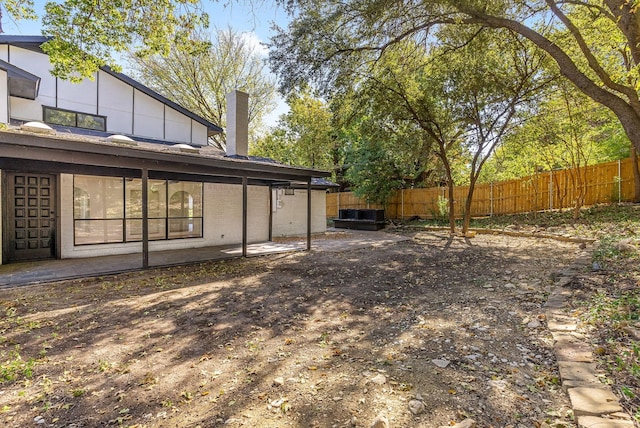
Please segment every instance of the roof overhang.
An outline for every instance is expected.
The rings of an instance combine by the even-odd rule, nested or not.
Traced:
[[[338,184],[334,183],[327,179],[323,177],[313,177],[311,181],[311,190],[327,190],[331,188],[336,188],[340,187]],[[274,183],[273,186],[276,187],[295,189],[307,189],[307,183],[299,182],[287,182],[285,183]]]
[[[311,182],[313,177],[330,177],[330,172],[274,164],[215,157],[179,152],[163,152],[102,142],[98,143],[90,141],[52,136],[43,136],[29,133],[3,130],[0,134],[0,169],[18,169],[33,168],[44,171],[137,177],[141,176],[141,171],[146,170],[150,177],[191,179],[208,182],[231,183],[239,183],[244,178],[250,179],[251,185],[271,185],[285,181],[294,182]]]

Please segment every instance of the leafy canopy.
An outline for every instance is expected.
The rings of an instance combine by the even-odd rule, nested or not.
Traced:
[[[209,44],[209,35],[203,33],[196,38],[201,45],[210,44],[206,50],[194,52],[191,45],[171,44],[168,58],[158,54],[145,58],[132,54],[128,56],[135,76],[148,86],[193,112],[224,128],[226,124],[226,95],[237,88],[249,94],[249,126],[251,141],[255,140],[262,129],[262,119],[274,108],[276,89],[275,80],[267,73],[262,55],[244,34],[237,33],[230,29],[217,31]],[[224,151],[226,145],[225,135],[216,135],[210,143]]]
[[[200,0],[128,0],[106,1],[84,0],[66,0],[61,2],[49,1],[44,6],[45,13],[42,19],[42,33],[52,39],[43,45],[43,49],[50,57],[53,66],[52,73],[60,78],[78,81],[86,77],[91,77],[100,66],[109,65],[115,69],[119,69],[115,60],[116,55],[132,50],[142,57],[154,54],[168,55],[173,44],[183,45],[189,44],[194,51],[207,48],[207,44],[191,38],[196,30],[207,27],[209,23],[208,15],[202,9]],[[0,4],[13,20],[36,19],[33,0],[5,0]]]
[[[313,96],[309,91],[305,90],[298,93],[291,94],[287,100],[290,110],[285,114],[281,116],[277,126],[261,138],[250,148],[253,155],[268,157],[287,164],[310,167],[321,169],[333,169],[331,150],[333,139],[331,133],[331,125],[332,115],[327,104],[321,99]]]
[[[540,0],[451,0],[417,1],[374,0],[366,2],[358,0],[290,0],[285,3],[294,18],[287,29],[281,29],[273,40],[271,63],[280,75],[282,88],[289,89],[309,79],[326,91],[349,84],[352,74],[365,74],[391,46],[410,39],[424,46],[439,44],[441,33],[460,31],[476,26],[516,33],[541,49],[555,62],[561,74],[587,96],[610,109],[617,117],[631,141],[640,149],[640,99],[638,95],[638,68],[640,64],[640,22],[636,1],[618,0],[588,0],[566,1]]]

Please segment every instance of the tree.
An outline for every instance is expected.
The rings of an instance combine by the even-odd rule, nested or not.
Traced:
[[[361,132],[368,144],[380,147],[383,142],[387,147],[385,158],[388,162],[387,171],[397,171],[397,175],[402,174],[395,159],[408,158],[415,146],[415,154],[422,154],[412,158],[420,161],[433,147],[443,167],[443,181],[447,183],[449,190],[449,217],[451,230],[455,232],[455,216],[453,192],[454,182],[451,152],[459,152],[461,145],[460,137],[464,133],[456,119],[452,99],[443,92],[444,84],[435,64],[429,64],[427,52],[422,48],[410,42],[405,42],[389,49],[369,72],[356,79],[358,89],[352,96],[360,101],[360,114],[365,117]],[[370,174],[369,182],[365,182],[368,199],[375,200],[380,198],[373,193],[377,188],[384,196],[391,186],[398,188],[400,183],[393,185],[402,177],[395,177],[394,181],[388,174]],[[360,169],[370,168],[375,171],[381,169],[379,157],[358,159]],[[372,177],[376,177],[377,183],[372,181]],[[407,166],[403,172],[408,175]],[[414,163],[409,160],[408,167]]]
[[[455,231],[455,217],[454,182],[451,167],[461,152],[468,156],[468,190],[463,209],[463,234],[467,233],[470,221],[471,206],[476,184],[485,162],[510,131],[513,119],[533,98],[548,81],[540,72],[543,59],[538,52],[532,52],[520,42],[519,38],[511,34],[503,37],[479,32],[465,45],[452,50],[445,46],[433,50],[424,65],[417,64],[415,71],[419,77],[419,85],[411,90],[397,86],[394,91],[413,118],[436,144],[438,155],[444,166],[447,175],[450,223],[451,231]],[[393,78],[395,82],[401,81],[400,73],[406,74],[406,67],[401,67]],[[457,36],[452,36],[447,43],[457,44]]]
[[[52,73],[60,78],[74,80],[90,77],[100,66],[111,65],[115,70],[119,68],[114,58],[116,54],[132,51],[142,57],[154,54],[169,55],[172,46],[190,45],[193,51],[204,51],[209,44],[193,38],[195,31],[208,26],[208,15],[202,11],[199,0],[130,0],[118,1],[66,0],[62,2],[48,1],[45,6],[45,13],[42,18],[43,34],[52,38],[43,45],[43,50],[48,54],[53,65]]]
[[[193,112],[222,127],[226,125],[226,95],[236,88],[249,93],[249,118],[250,134],[253,141],[262,127],[262,118],[274,108],[276,88],[274,80],[268,76],[262,56],[244,35],[228,29],[216,31],[208,49],[194,52],[190,47],[173,44],[170,48],[170,56],[166,57],[158,54],[146,58],[131,54],[129,57],[134,75],[146,85]],[[221,149],[225,150],[225,135],[216,135],[210,143]],[[198,38],[200,46],[209,42],[202,34]]]
[[[269,133],[261,138],[250,148],[253,155],[269,157],[288,164],[323,169],[334,169],[332,153],[336,139],[332,136],[331,127],[332,114],[326,102],[314,96],[306,89],[289,96],[287,100],[290,111],[281,117],[277,126]]]
[[[353,193],[371,203],[386,205],[395,192],[403,187],[402,171],[393,160],[394,152],[388,150],[384,143],[378,140],[364,140],[347,153],[348,168],[346,174],[347,180],[354,185]]]
[[[37,19],[34,9],[34,4],[33,0],[4,0],[0,3],[0,7],[6,11],[14,21],[27,20],[33,20]],[[3,31],[0,25],[0,33],[4,32]],[[0,10],[0,18],[2,15],[2,10]]]
[[[393,45],[409,39],[425,44],[437,43],[439,33],[450,27],[465,27],[479,25],[491,28],[501,28],[520,35],[547,53],[556,63],[561,73],[586,95],[610,109],[617,117],[635,148],[640,151],[640,99],[637,91],[640,60],[640,24],[636,2],[624,0],[529,1],[519,0],[440,0],[425,2],[393,2],[382,0],[369,2],[365,5],[356,0],[290,1],[286,2],[290,12],[294,17],[287,30],[280,30],[273,42],[271,65],[281,74],[283,87],[289,87],[309,78],[325,88],[348,82],[348,73],[335,73],[338,69],[351,71],[370,67],[383,52]],[[587,39],[598,42],[589,45]],[[606,50],[607,56],[599,55]]]
[[[567,197],[569,186],[573,189],[574,198],[573,203],[573,215],[574,221],[579,217],[586,193],[586,171],[583,167],[593,162],[593,158],[597,156],[597,149],[604,149],[604,143],[596,146],[593,142],[599,132],[598,127],[590,126],[589,121],[585,120],[587,114],[591,113],[593,122],[597,121],[598,117],[594,113],[594,105],[585,100],[583,94],[572,91],[565,82],[561,81],[554,88],[554,95],[547,103],[552,113],[536,117],[532,122],[534,137],[538,139],[536,146],[539,151],[539,158],[548,170],[563,168],[567,169],[566,177],[568,182],[566,186],[560,186],[560,182],[556,184],[557,189],[563,188],[565,192],[555,192],[561,201],[559,205],[564,206],[562,201]],[[588,108],[592,109],[589,113]]]
[[[464,160],[469,190],[462,210],[464,214],[463,234],[468,231],[470,216],[470,209],[476,182],[484,163],[511,128],[511,120],[547,81],[540,73],[543,56],[531,51],[514,35],[502,38],[481,29],[465,46],[453,50],[445,46],[428,50],[423,46],[408,40],[389,47],[363,75],[350,74],[356,113],[359,141],[354,151],[356,159],[351,158],[347,175],[354,181],[355,193],[363,193],[369,201],[384,202],[393,188],[399,188],[404,177],[416,174],[422,166],[426,166],[429,152],[433,149],[443,165],[445,182],[448,186],[449,220],[451,231],[455,232],[456,203],[454,196],[454,165]],[[458,35],[450,34],[446,42],[453,46],[458,44]],[[335,99],[341,100],[348,91],[341,91]]]
[[[596,103],[574,88],[565,80],[557,80],[545,93],[540,95],[536,108],[521,117],[517,125],[501,147],[496,152],[483,172],[481,180],[485,182],[515,179],[543,171],[587,165],[617,160],[629,156],[630,143],[620,124],[610,110]]]
[[[418,184],[433,172],[434,161],[431,149],[431,142],[423,132],[398,104],[392,102],[397,100],[389,96],[371,81],[362,82],[361,91],[351,94],[351,98],[340,98],[332,103],[343,113],[341,123],[345,149],[345,178],[356,195],[372,203],[387,205],[391,197],[397,190]],[[346,115],[345,103],[352,110]]]

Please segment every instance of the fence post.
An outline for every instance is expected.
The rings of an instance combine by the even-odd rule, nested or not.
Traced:
[[[340,196],[341,192],[337,192],[337,216],[339,216],[340,206]]]
[[[617,178],[618,184],[618,202],[620,205],[621,201],[621,186],[622,182],[621,171],[621,161],[622,160],[618,159],[618,174]]]
[[[403,222],[404,218],[404,188],[401,188],[401,219]]]
[[[552,210],[553,208],[553,171],[550,171],[549,174],[549,210]]]
[[[490,216],[493,216],[494,209],[493,204],[493,195],[494,185],[492,181],[490,184]]]

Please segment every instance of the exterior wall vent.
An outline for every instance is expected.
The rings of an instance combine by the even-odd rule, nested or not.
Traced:
[[[26,122],[20,126],[20,130],[34,133],[45,134],[50,134],[52,135],[56,133],[54,129],[47,125],[41,122],[31,121],[33,122]]]

